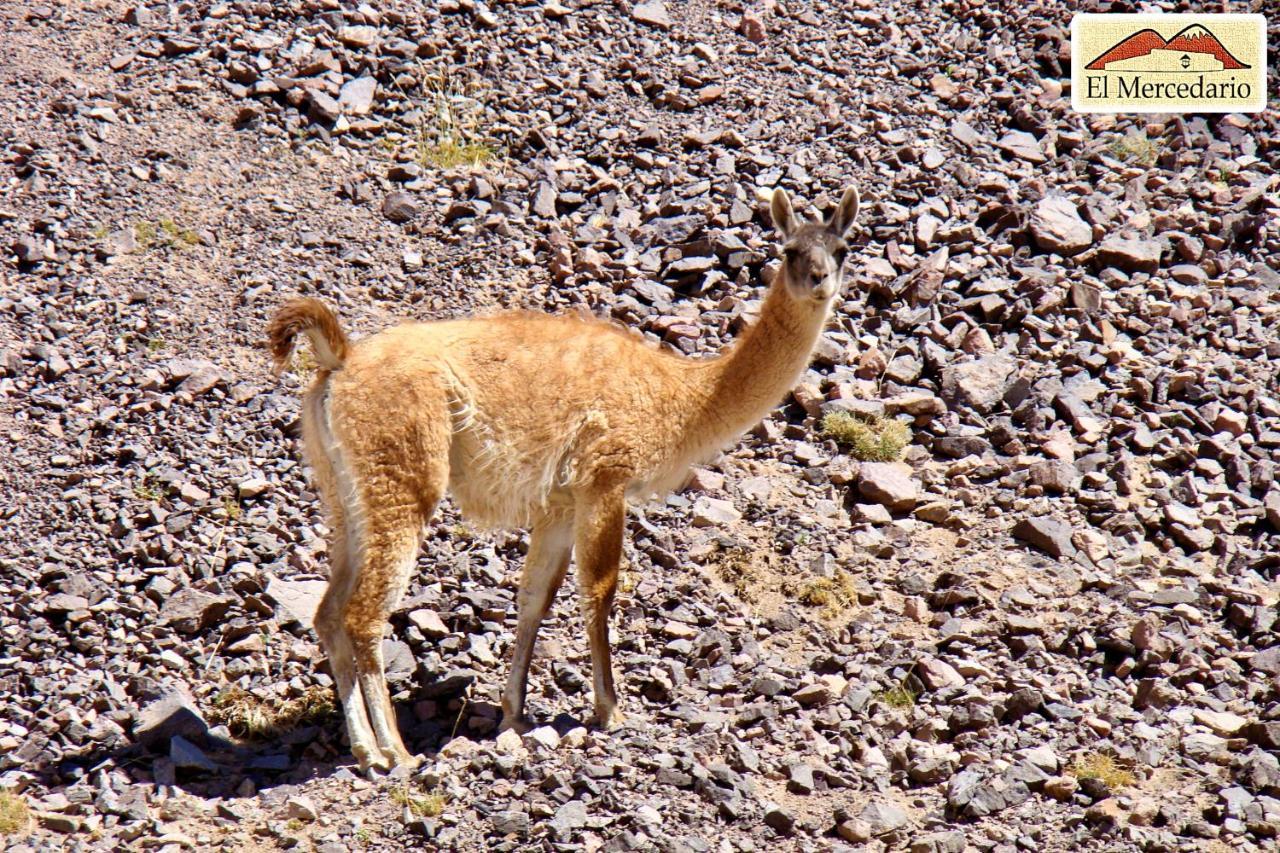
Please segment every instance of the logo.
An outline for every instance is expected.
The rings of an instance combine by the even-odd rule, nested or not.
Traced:
[[[1078,14],[1072,19],[1072,108],[1082,112],[1260,112],[1266,108],[1266,21],[1260,14]]]

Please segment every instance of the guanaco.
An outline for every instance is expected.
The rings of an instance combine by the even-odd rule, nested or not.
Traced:
[[[666,492],[680,485],[691,465],[720,451],[761,420],[792,389],[805,369],[842,285],[847,233],[858,215],[858,193],[850,186],[826,219],[797,217],[784,190],[774,190],[769,208],[783,243],[782,257],[756,322],[716,358],[691,359],[660,350],[639,337],[602,321],[527,313],[401,325],[352,343],[330,310],[314,298],[296,299],[281,307],[269,327],[269,343],[278,376],[287,366],[298,334],[310,337],[318,369],[301,408],[304,450],[331,518],[331,575],[314,623],[333,672],[354,756],[365,771],[419,763],[402,742],[384,677],[383,632],[414,570],[422,529],[447,491],[465,516],[486,526],[529,527],[530,540],[519,588],[516,640],[502,702],[502,728],[525,729],[524,704],[535,637],[574,554],[592,663],[595,723],[606,729],[621,723],[607,634],[622,552],[627,499]]]

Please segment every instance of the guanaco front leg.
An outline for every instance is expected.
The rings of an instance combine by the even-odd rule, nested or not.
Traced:
[[[612,489],[606,492],[587,493],[578,499],[575,509],[575,548],[581,591],[582,606],[592,658],[595,722],[606,730],[624,722],[624,716],[617,706],[609,643],[609,620],[616,590],[625,524],[625,492],[621,489]]]

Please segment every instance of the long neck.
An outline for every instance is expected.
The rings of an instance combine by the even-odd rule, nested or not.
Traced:
[[[828,305],[795,298],[788,293],[785,282],[778,278],[769,290],[758,320],[723,354],[709,361],[697,363],[689,368],[699,389],[697,410],[691,412],[684,441],[687,446],[722,446],[731,442],[769,413],[795,385],[808,365],[829,313]]]

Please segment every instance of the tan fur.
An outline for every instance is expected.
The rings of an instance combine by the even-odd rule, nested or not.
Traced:
[[[596,721],[605,727],[620,722],[608,644],[608,621],[616,586],[628,498],[674,488],[690,465],[731,443],[781,401],[805,370],[841,283],[844,234],[856,215],[857,197],[851,188],[828,223],[799,221],[782,191],[775,192],[772,208],[777,229],[786,237],[785,258],[756,322],[735,345],[714,359],[693,360],[662,352],[638,337],[597,321],[523,313],[457,321],[405,324],[349,345],[332,312],[313,299],[284,305],[269,329],[276,365],[286,363],[297,333],[311,336],[321,368],[302,406],[305,450],[333,520],[332,573],[315,624],[333,668],[354,754],[364,768],[416,762],[400,740],[383,676],[381,634],[412,573],[420,531],[447,490],[467,517],[488,525],[531,527],[530,549],[520,587],[517,636],[510,676],[503,698],[504,727],[521,725],[529,662],[538,628],[575,553],[592,659]]]

